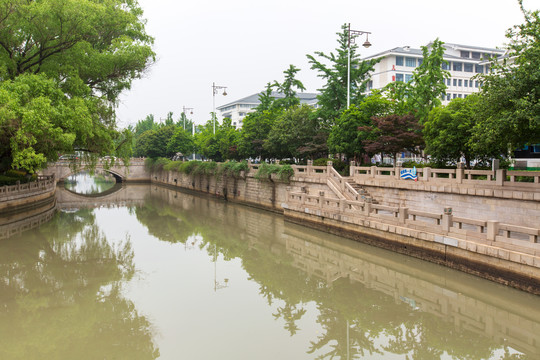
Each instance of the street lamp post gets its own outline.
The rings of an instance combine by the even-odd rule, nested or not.
[[[223,95],[226,96],[227,94],[225,89],[228,87],[224,86],[221,86],[215,85],[215,83],[214,82],[212,86],[213,96],[213,114],[212,112],[213,118],[213,132],[215,136],[215,125],[216,119],[215,100],[215,96],[218,92],[219,90],[223,89]]]
[[[183,127],[184,131],[186,129],[185,124],[186,117],[185,113],[186,115],[186,110],[190,110],[190,114],[193,115],[193,108],[188,108],[184,106],[183,105],[183,109],[182,113],[184,114],[183,121]]]
[[[355,37],[361,35],[366,34],[366,40],[363,44],[363,47],[368,48],[372,45],[371,44],[368,39],[368,35],[372,33],[370,32],[354,30],[351,30],[349,22],[347,31],[348,33],[348,59],[347,82],[347,110],[350,105],[350,67],[351,57],[350,53],[351,43],[355,43]]]

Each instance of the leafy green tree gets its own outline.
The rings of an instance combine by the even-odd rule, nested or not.
[[[198,131],[195,135],[195,146],[198,153],[207,158],[217,162],[221,162],[223,160],[223,156],[219,149],[218,137],[219,129],[219,124],[216,128],[216,132],[214,135],[214,124],[213,120],[208,120],[207,123],[202,126],[199,126]]]
[[[445,94],[446,90],[445,78],[450,76],[449,71],[443,70],[442,65],[448,62],[443,57],[445,49],[441,40],[437,39],[433,41],[430,47],[422,46],[423,58],[422,62],[413,72],[411,81],[407,83],[399,81],[388,84],[384,90],[385,95],[394,102],[394,113],[399,115],[414,114],[422,124],[426,121],[429,113],[434,107],[442,105],[441,98]]]
[[[258,98],[260,102],[260,104],[256,107],[256,111],[261,112],[266,110],[270,110],[271,107],[275,99],[272,95],[273,90],[273,86],[271,83],[267,83],[265,90],[259,94]]]
[[[328,140],[328,147],[330,152],[336,154],[342,154],[349,158],[354,158],[357,162],[361,155],[365,153],[362,143],[363,137],[363,132],[358,131],[359,126],[372,126],[371,117],[375,116],[378,117],[390,114],[393,105],[391,101],[379,93],[375,93],[366,98],[357,105],[352,105],[349,109],[344,111],[331,129]]]
[[[324,88],[318,90],[322,93],[318,98],[320,107],[319,115],[323,120],[333,124],[334,121],[347,106],[348,62],[348,29],[346,23],[342,27],[342,31],[337,33],[338,37],[338,47],[335,54],[332,52],[328,55],[322,52],[315,52],[315,55],[323,61],[318,60],[312,55],[307,55],[312,69],[318,71],[319,75],[325,82]],[[357,44],[351,44],[350,49],[350,82],[351,86],[350,97],[351,104],[356,104],[363,99],[369,77],[369,72],[373,70],[373,66],[380,60],[372,60],[364,61],[360,60],[360,56],[357,52],[358,48]]]
[[[144,120],[140,120],[136,123],[134,133],[135,137],[139,136],[143,133],[149,130],[155,130],[158,128],[158,124],[155,122],[153,114],[148,114]]]
[[[279,115],[273,124],[268,136],[263,145],[263,147],[271,157],[280,158],[286,158],[299,157],[299,149],[309,143],[313,142],[313,138],[321,131],[317,117],[313,115],[312,109],[306,105],[294,107],[286,110]]]
[[[30,1],[20,0],[3,0],[0,9],[0,63],[5,67],[7,79],[13,79],[24,73],[44,73],[49,77],[58,81],[62,90],[67,94],[81,96],[94,95],[108,101],[116,101],[121,91],[129,89],[132,79],[140,77],[148,66],[155,59],[151,46],[154,40],[146,34],[142,17],[143,12],[136,1],[126,0],[65,0],[61,1],[53,0]]]
[[[186,131],[181,127],[176,127],[172,136],[167,144],[167,148],[169,153],[173,153],[180,152],[185,155],[193,153],[195,147],[194,144],[193,138],[190,133]]]
[[[282,107],[286,109],[299,104],[300,101],[296,94],[295,88],[302,91],[306,90],[304,86],[301,81],[295,78],[296,74],[300,69],[291,64],[288,69],[284,71],[285,77],[284,81],[281,84],[276,81],[273,86],[281,93],[284,94],[284,98],[281,98],[274,100],[273,105],[276,107]]]
[[[74,147],[87,149],[91,151],[114,152],[114,140],[118,134],[101,123],[95,114],[95,102],[90,99],[85,99],[78,97],[68,97],[61,91],[53,80],[47,79],[43,74],[37,75],[24,74],[13,80],[7,80],[0,84],[0,137],[3,139],[0,144],[0,155],[4,170],[9,167],[25,169],[30,172],[34,172],[46,165],[47,160],[57,160],[59,153],[70,151]]]
[[[427,46],[422,46],[423,60],[421,64],[414,70],[411,85],[411,89],[409,98],[410,104],[409,106],[419,120],[421,124],[427,120],[429,112],[435,107],[441,105],[441,98],[446,92],[445,78],[449,77],[450,73],[442,68],[442,65],[448,62],[443,59],[445,49],[442,45],[445,43],[436,38],[429,49]]]
[[[149,130],[145,132],[137,139],[135,147],[135,155],[138,156],[154,158],[161,157],[172,157],[176,152],[173,146],[168,145],[170,141],[175,133],[175,125],[170,125],[168,126],[164,126],[156,130]]]
[[[371,117],[372,126],[361,126],[358,130],[365,132],[366,138],[361,142],[366,152],[371,155],[382,153],[391,156],[396,165],[397,153],[403,151],[409,151],[414,153],[418,151],[418,146],[423,145],[423,139],[421,133],[422,126],[419,124],[417,119],[412,115],[393,115],[379,117]]]
[[[0,109],[0,126],[3,138],[11,140],[2,143],[0,157],[4,166],[24,169],[33,172],[44,166],[46,161],[55,160],[58,152],[71,150],[75,148],[87,150],[92,153],[106,154],[115,153],[115,141],[122,137],[117,130],[112,105],[116,102],[121,91],[129,88],[132,80],[139,77],[155,58],[151,46],[154,40],[145,33],[142,11],[136,1],[124,0],[99,1],[95,0],[43,0],[39,1],[3,0],[0,7],[0,77],[3,81]],[[124,145],[132,145],[124,141],[118,141]]]
[[[282,110],[276,109],[271,110],[267,110],[250,113],[243,119],[243,124],[241,134],[238,140],[238,150],[241,157],[246,158],[255,158],[259,157],[263,160],[269,158],[269,153],[263,146],[264,142],[266,141],[278,114],[280,114]]]
[[[470,162],[478,155],[474,152],[471,140],[474,127],[478,118],[477,114],[480,97],[474,94],[464,99],[458,98],[454,99],[445,107],[440,106],[432,109],[424,126],[423,134],[426,145],[425,152],[433,157],[434,161],[445,164],[447,162],[458,163],[463,156],[466,162],[467,167],[470,167]]]
[[[226,118],[219,127],[217,134],[218,140],[218,145],[219,151],[222,155],[223,159],[228,160],[240,160],[241,158],[238,151],[238,144],[240,136],[240,130],[236,129],[236,127],[232,125],[231,120],[232,119]]]
[[[508,57],[493,60],[491,65],[493,72],[482,76],[483,87],[481,92],[485,99],[482,101],[480,111],[483,117],[476,126],[472,143],[479,151],[504,154],[522,145],[540,143],[540,14],[538,10],[531,12],[525,10],[521,1],[519,1],[525,19],[525,23],[515,26],[507,31],[506,37],[510,40]]]

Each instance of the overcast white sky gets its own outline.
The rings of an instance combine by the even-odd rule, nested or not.
[[[313,0],[306,1],[288,0],[257,1],[253,0],[139,0],[147,22],[147,32],[155,38],[156,62],[142,79],[134,81],[131,91],[123,93],[117,112],[119,127],[125,127],[153,113],[156,119],[165,118],[169,111],[174,112],[175,121],[185,107],[194,109],[191,118],[198,124],[206,123],[212,110],[212,83],[227,87],[228,96],[216,95],[216,106],[262,91],[267,82],[283,79],[283,72],[291,63],[302,70],[297,75],[310,93],[323,86],[315,71],[310,69],[306,56],[316,51],[331,52],[337,47],[337,33],[343,23],[351,23],[351,29],[369,31],[372,45],[369,49],[360,48],[361,57],[368,56],[399,46],[419,47],[438,37],[444,42],[489,47],[500,47],[506,42],[505,31],[511,26],[523,23],[523,17],[516,0],[338,0],[331,1]],[[540,9],[540,0],[523,0],[527,10]]]

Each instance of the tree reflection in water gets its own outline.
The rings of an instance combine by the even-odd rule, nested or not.
[[[198,198],[184,194],[177,198],[172,191],[156,188],[144,207],[136,210],[138,220],[148,228],[149,232],[163,241],[186,244],[194,235],[202,240],[197,245],[213,256],[214,246],[225,260],[237,258],[242,260],[242,266],[249,275],[249,280],[254,281],[259,285],[259,293],[273,309],[274,318],[283,322],[286,329],[292,337],[300,330],[299,322],[306,313],[306,303],[315,302],[318,312],[317,321],[325,332],[312,341],[306,352],[314,355],[318,359],[356,359],[388,353],[399,354],[409,359],[435,359],[445,355],[460,359],[492,359],[495,353],[504,353],[504,359],[524,359],[527,355],[517,354],[494,339],[469,330],[428,312],[421,312],[405,300],[399,301],[394,297],[356,282],[341,278],[330,283],[298,268],[292,255],[284,245],[292,237],[284,234],[283,223],[276,224],[274,215],[230,205],[222,202]]]
[[[153,342],[151,323],[143,316],[139,315],[132,302],[122,298],[122,284],[133,277],[135,270],[130,238],[113,245],[94,224],[94,216],[91,210],[81,210],[75,213],[60,213],[49,223],[34,231],[25,233],[24,242],[18,236],[0,243],[0,315],[0,358],[17,359],[156,359],[160,354]]]

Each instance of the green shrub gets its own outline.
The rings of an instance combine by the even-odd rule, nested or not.
[[[172,162],[170,159],[159,157],[161,158],[147,158],[145,161],[145,168],[149,171],[159,171],[163,169],[166,165]]]
[[[281,165],[262,163],[259,167],[258,171],[255,176],[256,179],[261,180],[269,180],[272,174],[277,174],[280,180],[285,182],[289,182],[291,177],[294,175],[294,169],[289,165]]]
[[[236,161],[228,161],[228,162],[220,164],[218,167],[216,175],[219,177],[223,176],[238,178],[243,170],[246,174],[249,170],[249,167],[247,161],[238,162]]]
[[[8,185],[6,186],[16,185],[17,181],[19,181],[19,179],[17,178],[11,177],[4,175],[0,175],[0,186],[3,186]]]

